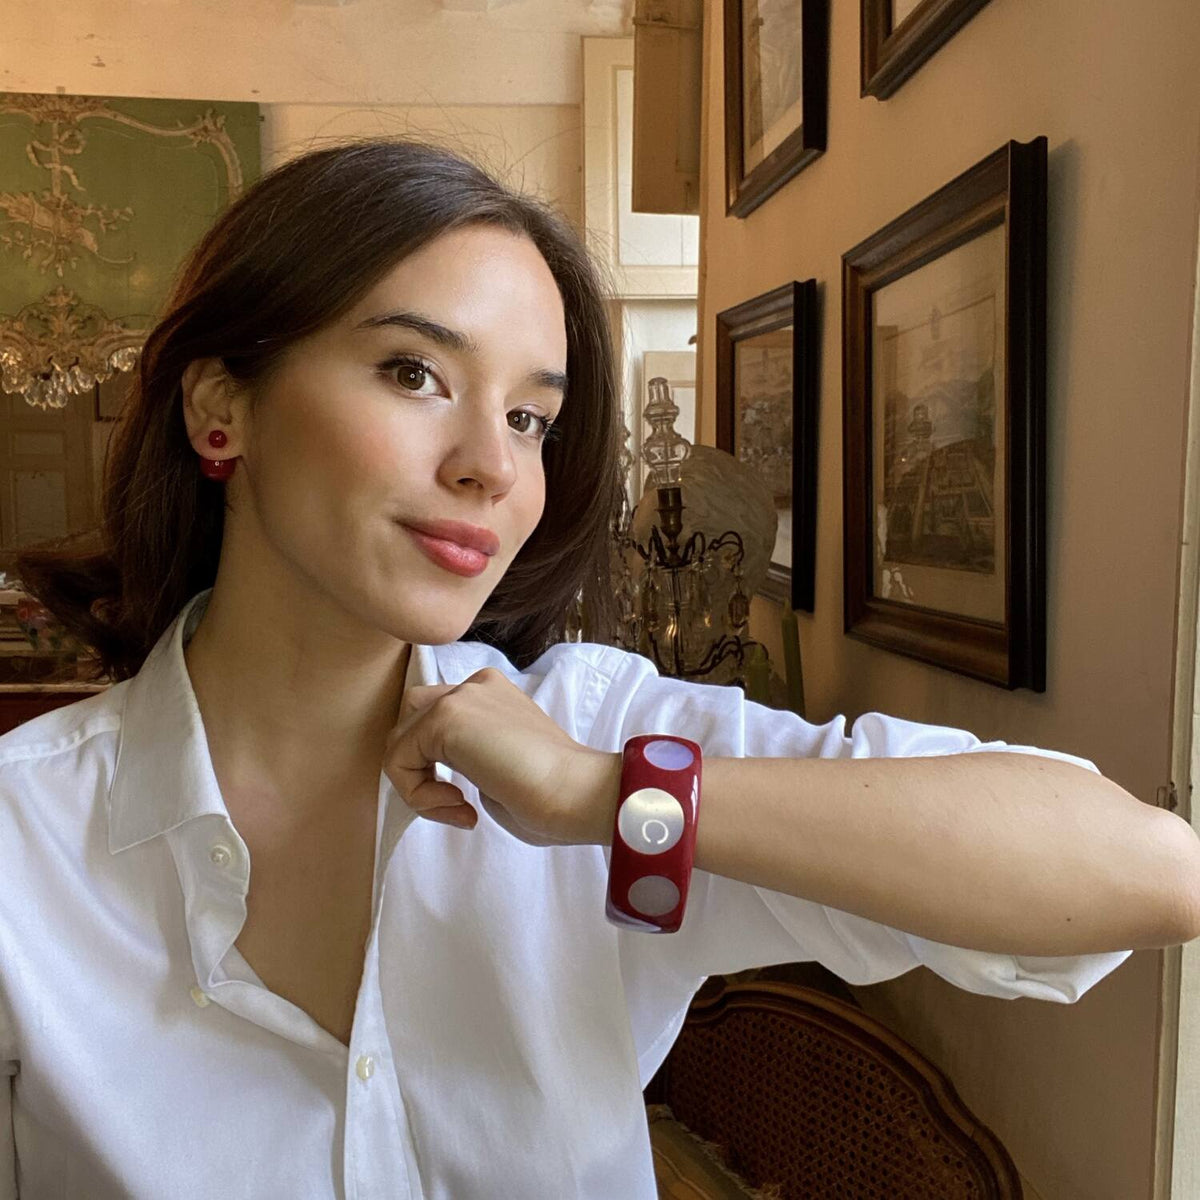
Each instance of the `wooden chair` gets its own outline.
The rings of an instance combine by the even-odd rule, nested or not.
[[[846,987],[809,986],[787,978],[787,968],[810,969],[816,964],[792,964],[709,979],[696,995],[678,1040],[646,1091],[661,1197],[751,1196],[775,1200],[1023,1200],[1023,1190],[1016,1167],[1001,1142],[965,1107],[948,1078],[911,1046],[858,1008]],[[678,1166],[680,1138],[689,1136],[748,1188],[726,1190],[682,1178],[692,1169]]]

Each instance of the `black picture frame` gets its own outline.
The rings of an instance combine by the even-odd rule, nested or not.
[[[765,333],[791,328],[791,428],[791,567],[772,561],[759,594],[778,604],[788,603],[795,611],[815,611],[815,561],[817,520],[818,423],[820,388],[819,337],[819,295],[816,279],[790,282],[716,314],[716,446],[738,458],[736,373],[738,343]]]
[[[1046,408],[1045,404],[1047,140],[1041,136],[1028,143],[1010,142],[843,255],[843,420],[844,630],[856,639],[1009,689],[1046,690]],[[979,437],[942,444],[947,456],[925,460],[910,447],[934,444],[922,426],[890,424],[894,415],[923,420],[929,416],[903,388],[889,394],[882,422],[895,447],[907,429],[903,455],[874,445],[875,303],[880,289],[923,270],[942,257],[998,229],[1003,237],[991,241],[1003,266],[1003,303],[993,300],[991,311],[1003,315],[1003,336],[994,336],[993,353],[1004,370],[991,373],[1003,382],[975,413],[992,411],[986,430],[994,448],[992,476],[958,494],[961,514],[955,517],[953,488],[945,482],[949,454],[978,455]],[[987,486],[1004,501],[992,511],[993,588],[1003,587],[1003,620],[987,619],[876,594],[876,567],[889,561],[890,539],[879,552],[880,518],[874,482],[879,462],[897,497],[918,468],[926,471],[920,521],[911,505],[897,508],[904,564],[922,561],[912,548],[969,544],[979,527],[968,505]],[[942,589],[975,587],[979,579],[949,556],[943,558]],[[889,511],[882,523],[889,539],[892,525]],[[953,415],[946,417],[948,431],[956,428]],[[960,352],[959,364],[973,360]]]
[[[727,214],[744,218],[826,150],[827,134],[829,50],[829,0],[801,0],[801,26],[795,31],[799,44],[794,47],[800,71],[801,122],[759,162],[746,171],[746,149],[743,136],[744,97],[747,86],[753,86],[742,54],[743,0],[724,0],[725,126],[726,156]]]

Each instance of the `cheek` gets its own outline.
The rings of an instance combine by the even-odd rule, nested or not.
[[[394,411],[379,402],[360,381],[316,364],[313,370],[279,380],[256,435],[261,437],[261,452],[257,465],[260,503],[285,512],[305,512],[305,520],[325,524],[337,513],[384,506],[409,492],[427,464],[430,450],[419,429],[402,425]]]
[[[434,451],[418,422],[401,423],[397,415],[380,406],[364,402],[353,416],[345,415],[350,405],[341,410],[324,408],[314,422],[316,466],[342,496],[396,495],[422,477]]]
[[[380,488],[394,494],[406,483],[410,485],[423,477],[423,469],[430,454],[430,448],[424,444],[418,429],[409,429],[402,434],[398,426],[393,428],[381,420],[373,426],[364,425],[344,433],[342,444],[345,463],[357,488],[371,490]]]
[[[539,466],[534,472],[530,487],[527,508],[527,518],[530,533],[540,520],[544,510],[546,498],[546,488],[544,472]]]

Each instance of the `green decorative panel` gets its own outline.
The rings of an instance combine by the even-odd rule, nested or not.
[[[0,385],[16,391],[16,380],[32,403],[58,408],[64,390],[73,394],[89,388],[115,365],[128,370],[143,335],[160,312],[182,259],[208,228],[216,214],[260,173],[260,136],[257,104],[0,93],[0,365],[5,369]],[[41,368],[42,390],[48,392],[56,372],[61,378],[55,395],[33,399],[27,380],[31,365]]]

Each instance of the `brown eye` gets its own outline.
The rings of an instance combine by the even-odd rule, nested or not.
[[[428,378],[428,372],[423,366],[413,363],[403,363],[398,368],[397,380],[402,386],[410,390],[421,390]]]
[[[516,428],[517,432],[532,439],[539,444],[556,433],[552,419],[524,410],[517,410],[509,414],[510,418],[517,418],[526,420],[523,428]]]
[[[434,388],[442,386],[432,366],[416,356],[408,355],[395,355],[378,365],[378,371],[388,380],[406,391],[428,395],[435,394],[431,391],[425,391],[427,387]]]

